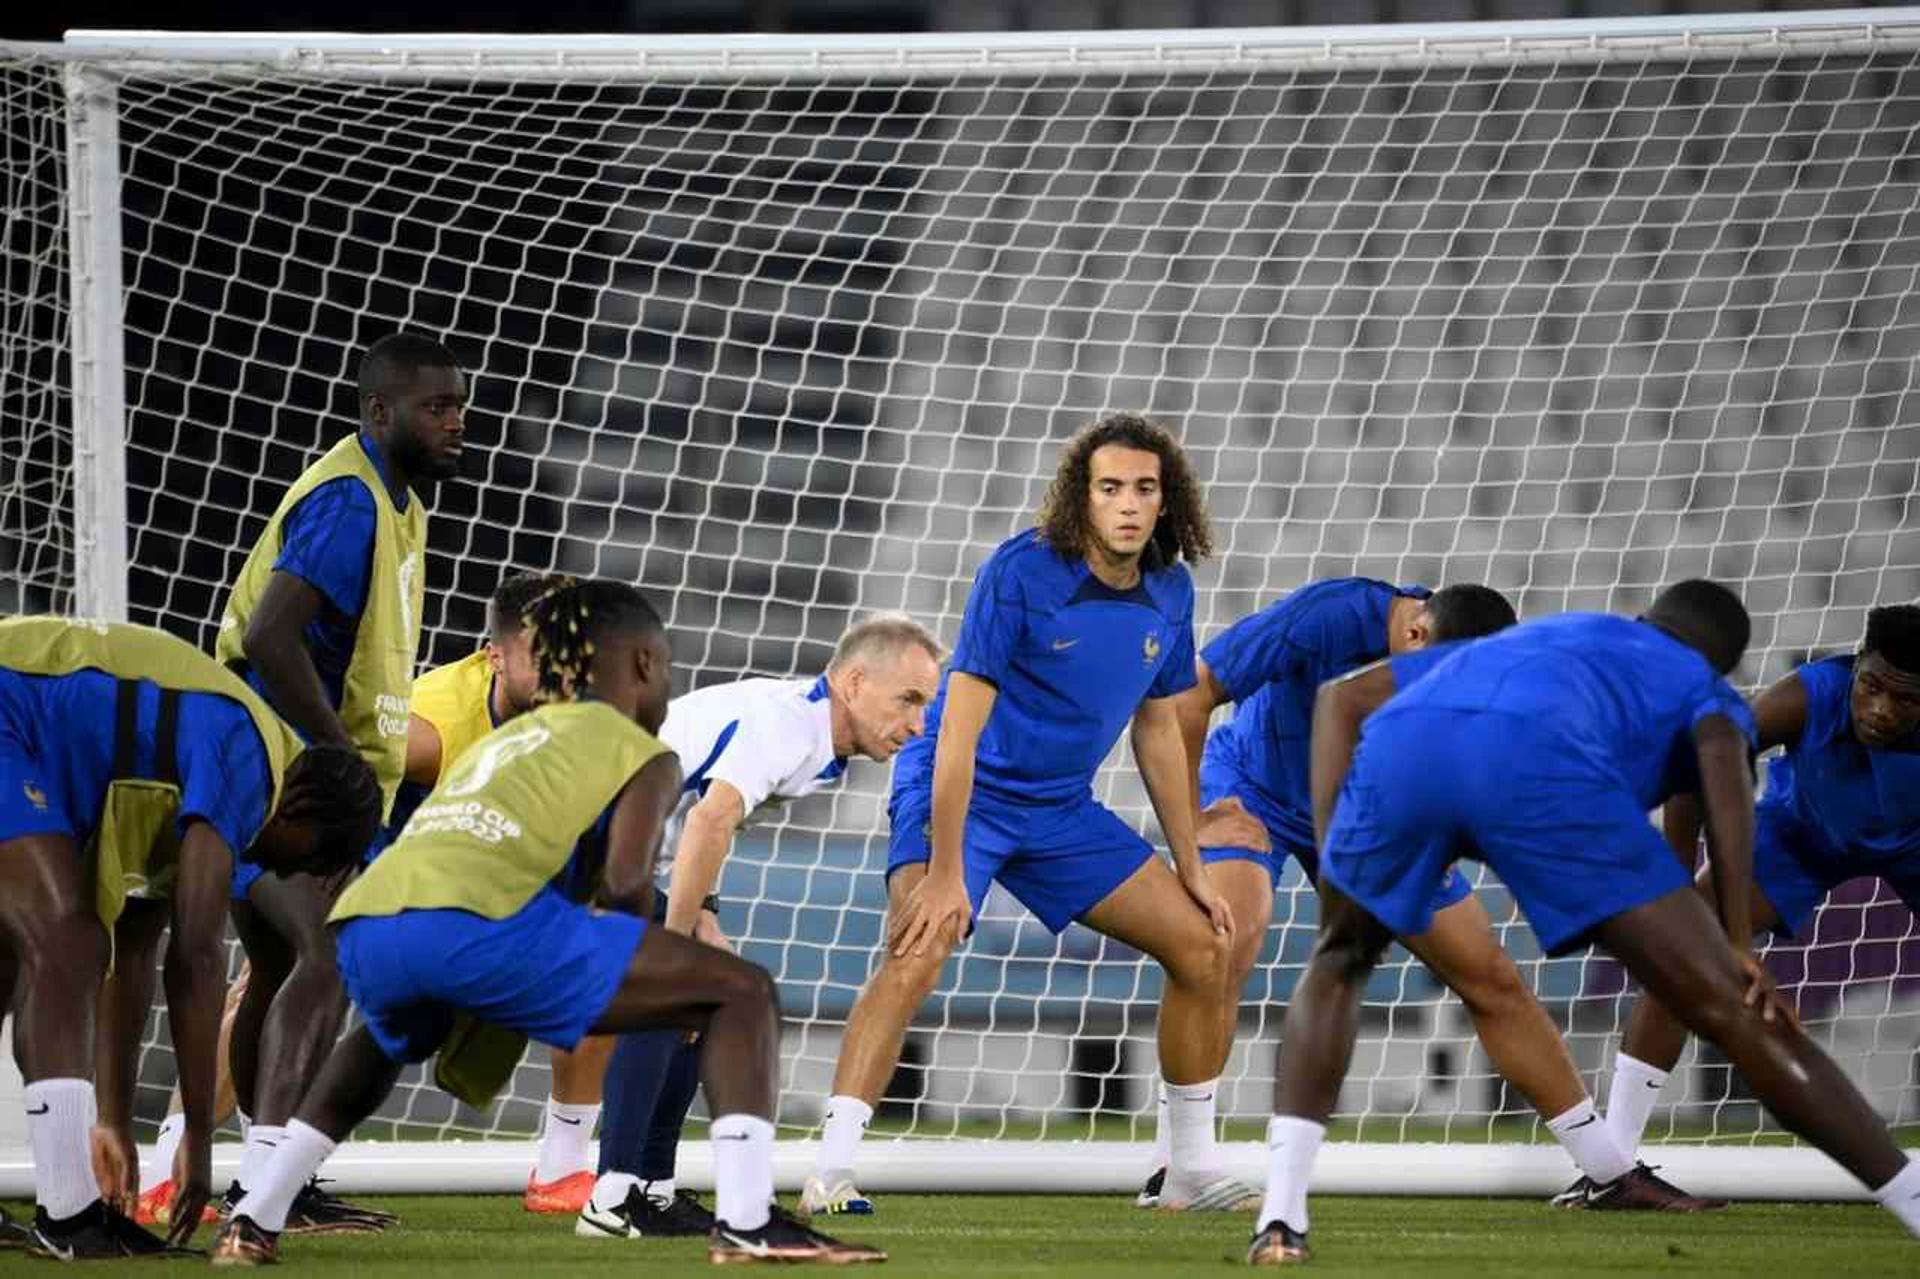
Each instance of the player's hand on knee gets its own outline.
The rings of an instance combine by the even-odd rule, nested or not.
[[[924,954],[929,945],[937,943],[950,945],[963,934],[970,918],[971,906],[963,880],[927,874],[909,893],[890,929],[889,943],[892,954],[901,957]]]
[[[1769,1024],[1780,1024],[1797,1031],[1801,1027],[1796,1011],[1779,990],[1774,978],[1755,955],[1747,952],[1737,952],[1736,957],[1747,983],[1743,1001],[1746,1006],[1759,1012],[1763,1021]]]
[[[1271,843],[1265,824],[1246,810],[1240,799],[1228,796],[1201,810],[1195,841],[1200,847],[1217,848],[1244,848],[1266,853],[1271,852]]]
[[[139,1192],[138,1159],[130,1128],[96,1125],[90,1131],[89,1138],[91,1162],[102,1200],[128,1217],[134,1214]]]
[[[1188,894],[1207,916],[1215,933],[1231,940],[1234,932],[1234,923],[1230,907],[1225,897],[1216,889],[1202,864],[1189,871],[1184,869],[1178,871],[1179,879]]]
[[[734,948],[721,929],[716,915],[710,911],[702,910],[697,917],[693,933],[694,939],[698,941],[730,953],[735,953]]]

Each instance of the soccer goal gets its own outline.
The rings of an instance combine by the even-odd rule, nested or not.
[[[1920,10],[1890,9],[1633,21],[996,36],[618,39],[77,34],[61,46],[1,46],[0,604],[134,619],[208,643],[223,593],[284,485],[351,421],[354,353],[400,327],[442,335],[475,373],[467,474],[433,496],[426,661],[447,661],[475,642],[487,593],[509,568],[606,574],[641,583],[668,613],[683,685],[819,670],[839,629],[866,609],[906,607],[952,639],[974,567],[1033,512],[1062,437],[1106,409],[1146,409],[1178,429],[1206,485],[1219,554],[1199,570],[1201,638],[1315,576],[1491,582],[1529,613],[1639,607],[1659,583],[1701,573],[1737,584],[1757,619],[1748,686],[1858,640],[1869,605],[1919,598],[1920,346]],[[1057,939],[996,898],[924,1012],[862,1158],[863,1188],[1127,1189],[1145,1172],[1153,1115],[1153,966],[1076,928]],[[885,770],[857,764],[844,792],[803,803],[738,848],[724,883],[723,926],[781,982],[783,1169],[797,1174],[882,923]],[[1321,1184],[1342,1191],[1545,1193],[1572,1177],[1533,1114],[1492,1075],[1456,1002],[1400,954],[1377,977]],[[1920,930],[1885,888],[1864,883],[1836,896],[1810,945],[1774,949],[1807,1020],[1905,1135],[1920,1132]],[[332,1167],[351,1189],[518,1189],[548,1081],[538,1049],[494,1112],[466,1112],[414,1078]],[[1703,1194],[1845,1196],[1854,1187],[1821,1156],[1785,1141],[1718,1057],[1691,1050],[1650,1133],[1672,1176]],[[1220,1111],[1240,1171],[1256,1176],[1280,1018],[1312,937],[1314,896],[1293,876],[1247,998]],[[1619,972],[1597,956],[1542,957],[1496,881],[1483,896],[1599,1093],[1626,1007]],[[157,1117],[172,1069],[156,1017],[141,1104]],[[1100,785],[1123,814],[1151,821],[1126,759]],[[0,1164],[0,1193],[21,1189],[24,1154]]]

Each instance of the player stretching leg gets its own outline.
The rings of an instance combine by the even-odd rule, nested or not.
[[[374,766],[389,808],[405,770],[409,728],[408,704],[424,599],[426,514],[415,488],[456,474],[464,432],[467,382],[452,354],[436,341],[404,333],[377,341],[361,358],[358,374],[361,426],[294,481],[248,558],[226,604],[215,652],[235,667],[307,741],[352,745]],[[228,1194],[229,1204],[247,1187],[338,1033],[346,1009],[325,920],[334,889],[314,876],[265,881],[244,870],[235,877],[231,914],[252,966],[232,1037],[231,1062],[241,1109],[251,1120],[239,1178]],[[293,1229],[378,1230],[392,1217],[350,1207],[315,1187],[303,1194]]]
[[[1269,1142],[1269,1179],[1248,1262],[1279,1265],[1307,1260],[1307,1195],[1311,1169],[1351,1057],[1363,985],[1394,934],[1420,935],[1429,925],[1431,895],[1458,856],[1483,859],[1509,887],[1545,949],[1558,955],[1596,941],[1695,1030],[1719,1045],[1779,1121],[1835,1158],[1920,1233],[1920,1173],[1836,1065],[1800,1031],[1750,950],[1751,712],[1724,679],[1746,648],[1750,623],[1736,596],[1716,584],[1696,579],[1665,590],[1640,621],[1584,613],[1544,619],[1462,646],[1370,717],[1322,841],[1323,912],[1318,943],[1288,1009]],[[1680,789],[1701,793],[1719,890],[1719,922],[1644,814]]]
[[[1823,897],[1850,878],[1884,877],[1910,908],[1920,912],[1920,606],[1898,605],[1870,611],[1860,652],[1807,663],[1766,690],[1754,702],[1759,751],[1786,748],[1768,767],[1766,791],[1757,806],[1750,895],[1752,928],[1804,936]],[[1623,1149],[1635,1150],[1663,1084],[1685,1045],[1686,1029],[1659,1001],[1643,996],[1634,1004],[1612,1079],[1606,1120]],[[1692,861],[1699,842],[1700,811],[1690,795],[1678,795],[1665,808],[1667,833],[1674,849]],[[1708,901],[1716,900],[1713,879],[1703,871],[1696,884]]]
[[[405,1063],[423,1060],[449,1039],[459,1014],[565,1048],[585,1034],[671,1027],[706,1035],[705,1085],[712,1100],[718,1216],[709,1244],[712,1261],[865,1261],[884,1254],[832,1241],[770,1208],[779,1014],[771,977],[753,964],[646,922],[654,857],[682,784],[679,761],[656,737],[669,697],[670,657],[665,629],[640,593],[616,582],[584,582],[549,593],[532,608],[534,643],[545,704],[489,735],[464,755],[390,848],[343,895],[333,911],[343,975],[364,1022],[335,1047],[280,1143],[215,1243],[214,1263],[245,1266],[277,1260],[278,1238],[297,1193],[338,1142],[388,1096]]]
[[[162,925],[172,925],[164,973],[169,1018],[186,1104],[187,1126],[176,1167],[181,1215],[170,1241],[185,1242],[209,1197],[215,1040],[225,976],[225,891],[236,862],[244,859],[266,871],[338,871],[340,839],[370,835],[377,813],[378,792],[364,762],[348,750],[320,747],[306,751],[251,690],[210,658],[177,638],[143,627],[24,616],[0,622],[0,956],[18,978],[15,1050],[23,1075],[36,1178],[35,1248],[63,1260],[146,1255],[167,1247],[128,1219],[137,1190],[130,1125],[139,1036],[151,1004],[152,956]],[[106,1031],[95,1045],[95,1002],[106,968],[110,932],[120,943],[114,976],[102,1001]],[[99,1066],[99,1179],[89,1143],[96,1113],[95,1055]]]
[[[1078,434],[1064,451],[1037,527],[999,546],[975,577],[949,673],[922,738],[900,752],[890,804],[888,948],[852,1010],[838,1062],[819,1161],[802,1194],[803,1213],[871,1212],[852,1177],[858,1141],[898,1060],[906,1029],[995,879],[1057,933],[1075,920],[1152,955],[1167,972],[1158,1029],[1161,1068],[1177,1109],[1167,1193],[1192,1203],[1224,1205],[1246,1199],[1251,1189],[1223,1174],[1212,1124],[1215,1084],[1228,1054],[1226,964],[1233,922],[1195,846],[1190,774],[1170,699],[1193,684],[1192,581],[1184,564],[1210,551],[1204,506],[1181,449],[1166,431],[1141,416],[1117,413]],[[1171,870],[1139,835],[1091,796],[1091,779],[1131,717],[1134,755],[1178,869]]]
[[[939,686],[941,650],[932,633],[901,613],[866,618],[843,634],[823,675],[805,680],[752,679],[700,689],[672,701],[660,737],[681,759],[693,763],[666,846],[678,853],[659,875],[670,885],[663,920],[669,930],[728,949],[717,919],[715,890],[736,830],[775,807],[842,782],[850,757],[887,760],[923,730],[926,711]],[[607,1120],[600,1150],[600,1176],[575,1228],[582,1237],[640,1237],[705,1233],[713,1218],[690,1194],[673,1186],[679,1136],[698,1081],[699,1049],[678,1031],[654,1031],[621,1036],[607,1079]]]

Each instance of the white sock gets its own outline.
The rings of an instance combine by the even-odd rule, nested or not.
[[[597,1212],[611,1212],[625,1203],[631,1190],[639,1188],[642,1184],[639,1178],[631,1174],[618,1172],[607,1172],[599,1175],[591,1195],[591,1207]]]
[[[1607,1099],[1606,1124],[1620,1150],[1631,1158],[1640,1146],[1646,1126],[1670,1073],[1621,1052],[1617,1055]]]
[[[645,1182],[641,1191],[648,1197],[671,1205],[677,1190],[676,1178],[667,1178]]]
[[[1268,1123],[1269,1162],[1267,1183],[1261,1210],[1255,1221],[1256,1231],[1278,1220],[1303,1234],[1308,1228],[1307,1198],[1313,1164],[1326,1132],[1323,1124],[1292,1116],[1274,1115]]]
[[[856,1149],[873,1114],[873,1108],[859,1099],[848,1096],[833,1096],[829,1099],[823,1135],[816,1170],[823,1178],[830,1173],[851,1177]]]
[[[1603,1122],[1590,1099],[1583,1099],[1580,1103],[1548,1121],[1548,1128],[1561,1143],[1582,1173],[1596,1184],[1609,1184],[1632,1169],[1634,1161],[1621,1151],[1607,1125]]]
[[[1920,1237],[1920,1159],[1910,1159],[1902,1171],[1874,1192],[1876,1199],[1896,1215],[1912,1234]]]
[[[101,1197],[91,1163],[90,1135],[97,1113],[93,1085],[85,1079],[53,1078],[26,1084],[23,1093],[33,1155],[36,1201],[51,1219],[60,1221],[78,1214]]]
[[[543,1184],[555,1182],[573,1174],[590,1169],[589,1146],[601,1109],[600,1104],[564,1104],[550,1099],[546,1111],[546,1117],[534,1175],[535,1181]]]
[[[737,1230],[755,1230],[767,1224],[773,1192],[771,1157],[775,1127],[767,1119],[745,1114],[730,1114],[714,1119],[710,1129],[715,1169],[715,1213],[717,1220]]]
[[[1218,1173],[1221,1163],[1216,1144],[1215,1116],[1218,1079],[1190,1085],[1165,1084],[1167,1127],[1169,1131],[1169,1183],[1176,1178],[1184,1180],[1212,1177]]]
[[[156,1186],[171,1179],[174,1160],[184,1132],[184,1114],[177,1112],[168,1115],[161,1125],[150,1161],[143,1170],[141,1188],[143,1192],[150,1191]]]
[[[1165,1170],[1169,1165],[1171,1157],[1171,1131],[1168,1114],[1168,1098],[1164,1080],[1156,1080],[1155,1141],[1153,1159],[1153,1170]]]
[[[268,1149],[269,1156],[247,1184],[247,1192],[235,1208],[235,1215],[246,1215],[265,1231],[283,1231],[293,1200],[335,1148],[336,1143],[318,1130],[295,1118],[278,1131],[277,1145]],[[261,1125],[254,1125],[253,1133],[260,1132]]]
[[[284,1126],[254,1123],[248,1128],[237,1181],[243,1190],[250,1190],[260,1183],[258,1179],[272,1158],[286,1131]]]

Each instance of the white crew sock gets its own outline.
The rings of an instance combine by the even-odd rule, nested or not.
[[[730,1114],[714,1119],[710,1129],[715,1169],[715,1214],[718,1221],[737,1230],[756,1230],[766,1225],[773,1194],[771,1158],[775,1127],[767,1119],[745,1114]]]
[[[1307,1197],[1313,1165],[1326,1131],[1323,1124],[1292,1116],[1274,1115],[1268,1123],[1269,1161],[1267,1183],[1261,1210],[1255,1221],[1255,1230],[1261,1229],[1277,1220],[1304,1234],[1308,1229]]]
[[[1581,1172],[1597,1185],[1609,1184],[1632,1169],[1633,1160],[1621,1151],[1590,1099],[1585,1099],[1564,1113],[1548,1120],[1548,1128],[1561,1143]]]
[[[667,1178],[645,1182],[642,1188],[643,1194],[650,1198],[671,1205],[677,1190],[676,1178]]]
[[[635,1175],[618,1172],[607,1172],[599,1175],[592,1192],[590,1203],[595,1212],[611,1212],[625,1203],[631,1190],[642,1187],[641,1180]]]
[[[1153,1170],[1165,1170],[1169,1165],[1171,1157],[1171,1130],[1169,1122],[1167,1088],[1164,1080],[1156,1080],[1156,1093],[1155,1139],[1153,1159]]]
[[[1670,1073],[1621,1052],[1617,1057],[1607,1097],[1606,1125],[1619,1149],[1630,1158],[1634,1156],[1643,1138],[1643,1133]]]
[[[1874,1192],[1875,1198],[1896,1215],[1912,1234],[1920,1237],[1920,1159],[1910,1159],[1902,1171]]]
[[[286,1131],[284,1126],[254,1123],[248,1128],[237,1181],[243,1190],[250,1190],[259,1184],[259,1178],[272,1158]]]
[[[89,1136],[97,1115],[93,1085],[87,1080],[56,1077],[26,1084],[23,1093],[33,1156],[36,1200],[48,1217],[58,1222],[81,1212],[101,1197],[92,1167]]]
[[[160,1126],[149,1164],[143,1169],[141,1187],[143,1193],[171,1179],[174,1160],[184,1132],[184,1114],[177,1112],[168,1115]]]
[[[824,1179],[829,1173],[851,1178],[858,1145],[873,1114],[873,1108],[859,1099],[848,1096],[831,1096],[829,1100],[816,1170]]]
[[[591,1168],[589,1149],[593,1132],[601,1111],[600,1104],[565,1104],[550,1099],[546,1111],[545,1125],[539,1147],[534,1179],[537,1183],[548,1184]]]
[[[1188,1182],[1217,1176],[1221,1165],[1216,1143],[1215,1116],[1218,1083],[1217,1079],[1189,1085],[1164,1084],[1169,1132],[1169,1184],[1176,1180]]]
[[[294,1118],[278,1131],[277,1144],[268,1150],[269,1156],[253,1174],[253,1179],[235,1210],[235,1216],[246,1215],[264,1230],[275,1232],[284,1230],[291,1203],[335,1148],[336,1143],[318,1130]],[[259,1132],[261,1125],[254,1125],[253,1133]]]

